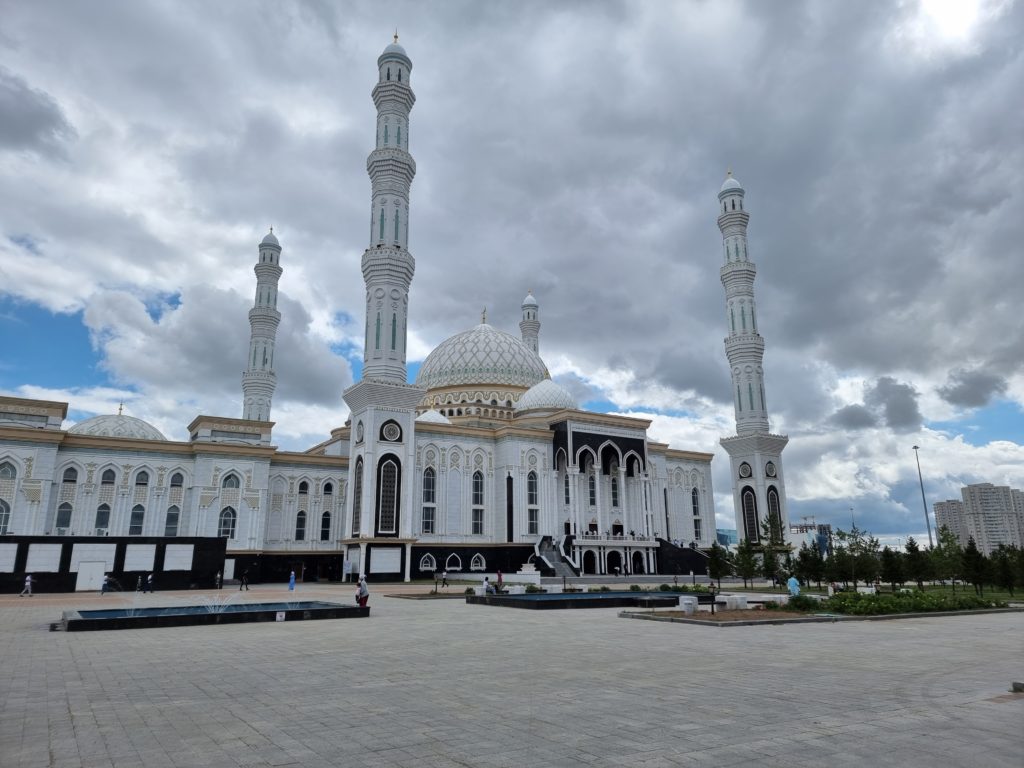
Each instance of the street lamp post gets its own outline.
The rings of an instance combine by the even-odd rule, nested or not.
[[[922,501],[928,534],[930,548],[934,548],[932,533],[923,483],[918,451],[920,446],[915,445],[913,448],[917,464]]]

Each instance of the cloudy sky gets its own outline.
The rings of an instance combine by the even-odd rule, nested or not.
[[[532,288],[542,312],[541,350],[551,372],[589,408],[650,418],[652,437],[689,450],[712,451],[719,527],[735,527],[723,435],[733,434],[716,194],[729,167],[745,186],[773,431],[791,436],[785,457],[791,520],[806,516],[847,526],[851,518],[887,540],[926,534],[912,446],[919,445],[928,501],[958,497],[961,484],[985,481],[1024,487],[1024,213],[1024,2],[972,0],[881,2],[240,2],[0,2],[0,392],[70,402],[69,422],[124,407],[178,440],[198,412],[239,416],[258,242],[272,224],[283,245],[275,436],[281,447],[299,449],[321,440],[348,416],[340,394],[360,374],[363,288],[358,263],[369,237],[369,185],[364,161],[373,144],[376,59],[396,28],[414,63],[410,147],[419,168],[412,189],[410,247],[418,262],[411,294],[410,373],[441,340],[476,323],[484,306],[491,324],[517,334],[522,296]]]

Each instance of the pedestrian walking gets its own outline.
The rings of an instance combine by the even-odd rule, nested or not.
[[[356,601],[360,608],[366,607],[369,595],[368,587],[366,582],[365,575],[360,575],[356,597]]]
[[[19,596],[27,595],[31,597],[33,594],[32,589],[34,581],[32,574],[26,574],[24,583],[24,587],[21,593],[19,593]]]
[[[249,591],[249,584],[248,573],[247,569],[244,569],[241,574],[240,581],[239,591],[242,591],[243,587],[246,591]]]
[[[148,575],[146,582],[147,591],[153,594],[154,590],[154,575],[151,571]]]
[[[137,576],[136,592],[143,592],[143,579],[142,575]]]
[[[102,581],[101,586],[100,592],[101,596],[107,593],[110,589],[110,579],[109,575],[105,574]]]
[[[288,591],[295,591],[296,581],[296,577],[294,569],[290,573]]]
[[[215,578],[215,588],[219,590],[222,589],[222,575],[221,571],[217,571]]]
[[[441,587],[449,587],[448,580],[448,574],[447,569],[444,569],[442,573],[442,582]]]

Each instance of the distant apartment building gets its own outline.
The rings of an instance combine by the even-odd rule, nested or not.
[[[962,501],[950,500],[935,503],[934,508],[937,527],[945,525],[956,535],[961,545],[966,545],[969,539],[973,538],[979,550],[989,555],[1001,545],[1024,546],[1024,491],[1006,486],[996,486],[990,483],[979,483],[966,486],[961,489]]]

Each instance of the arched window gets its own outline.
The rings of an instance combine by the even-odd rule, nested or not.
[[[135,486],[148,486],[149,482],[149,476],[148,472],[144,471],[140,471],[136,476],[135,481]]]
[[[536,472],[532,471],[528,473],[527,482],[527,531],[529,535],[535,535],[539,533],[539,513],[538,502],[539,498],[538,487],[538,478]]]
[[[612,507],[619,507],[619,492],[618,479],[613,475],[611,478],[611,489]]]
[[[387,81],[391,81],[391,71],[389,66],[386,70],[386,77]]]
[[[399,66],[398,73],[398,82],[402,82],[402,70]]]
[[[360,456],[356,462],[352,489],[353,499],[352,536],[357,538],[360,534],[361,514],[363,487],[363,460]]]
[[[534,506],[538,504],[538,480],[536,472],[531,471],[528,475],[527,480],[527,505]]]
[[[422,572],[433,572],[437,570],[436,561],[432,555],[428,553],[429,554],[424,554],[419,563],[419,570]]]
[[[178,535],[180,512],[179,507],[175,506],[168,507],[165,523],[164,537],[174,537]]]
[[[3,462],[0,466],[0,479],[8,479],[12,480],[16,478],[17,474],[16,468],[9,462]]]
[[[295,537],[295,541],[301,541],[305,540],[306,522],[306,511],[299,511],[296,518]]]
[[[482,571],[486,570],[486,561],[480,553],[475,553],[471,560],[470,571]]]
[[[768,514],[770,529],[774,538],[781,542],[782,538],[782,528],[781,509],[779,495],[775,486],[769,486],[767,493]]]
[[[72,511],[72,506],[68,503],[62,503],[58,508],[56,520],[56,526],[58,535],[63,535],[67,533],[71,525]]]
[[[382,206],[380,210],[379,225],[379,240],[384,241],[385,214],[385,210]]]
[[[230,473],[223,478],[222,483],[222,489],[238,489],[240,486],[240,481],[238,476],[232,473]]]
[[[402,144],[402,138],[401,134],[402,130],[400,123],[397,127],[397,131],[396,146],[401,148]]]
[[[424,534],[432,534],[435,532],[436,510],[436,474],[433,468],[429,467],[424,470],[423,476],[422,495],[422,508],[421,531]]]
[[[301,495],[308,495],[309,486],[307,481],[301,481],[298,486],[298,493]]]
[[[732,202],[732,210],[736,210],[736,203],[735,199],[732,199],[731,204]]]
[[[389,128],[387,124],[385,124],[384,131],[384,141],[385,145],[388,145],[389,141]]]
[[[329,481],[324,483],[323,488],[323,496],[333,496],[333,484]]]
[[[462,567],[460,558],[457,554],[453,553],[449,555],[446,561],[445,569],[449,571],[461,571]]]
[[[737,402],[738,410],[742,413],[742,401],[740,388],[738,383],[736,388],[737,392]]]
[[[377,533],[392,534],[397,532],[399,467],[394,457],[389,455],[384,458],[379,465]]]
[[[143,505],[135,505],[131,511],[128,535],[132,536],[142,536],[143,530],[145,511]]]
[[[588,481],[589,503],[592,507],[596,505],[596,476],[591,472],[588,476]]]
[[[237,517],[235,510],[231,507],[225,507],[221,512],[219,516],[218,529],[218,536],[230,539],[234,538],[235,534]]]
[[[748,399],[750,410],[753,410],[755,406],[754,405],[753,396],[752,383],[748,381]]]
[[[104,503],[97,507],[95,518],[96,535],[106,535],[109,529],[110,513],[110,506]]]
[[[473,535],[483,535],[484,531],[484,480],[482,471],[475,471],[472,480],[472,505],[471,531]]]
[[[5,501],[0,498],[0,535],[6,535],[8,532],[10,520],[10,505]]]
[[[397,334],[397,316],[395,312],[392,316],[391,331],[391,349],[393,352],[396,348]],[[397,231],[396,236],[397,238]]]
[[[170,481],[170,487],[173,488],[177,487],[179,488],[183,486],[183,481],[184,479],[181,473],[176,472],[171,476]]]
[[[63,483],[77,483],[78,473],[76,469],[71,466],[64,471],[63,476]]]
[[[746,539],[754,543],[759,542],[759,530],[756,498],[752,489],[748,487],[743,490],[741,495],[743,515],[744,529]]]
[[[375,349],[379,350],[380,348],[381,319],[381,313],[377,312],[376,318],[375,337]]]
[[[564,502],[567,506],[571,503],[570,488],[570,481],[568,471],[566,469],[564,477]]]
[[[322,513],[321,521],[320,540],[323,541],[328,541],[330,538],[331,514],[328,510]]]
[[[693,486],[691,493],[691,497],[692,513],[694,517],[698,517],[700,513],[699,504],[699,493],[697,488]]]

